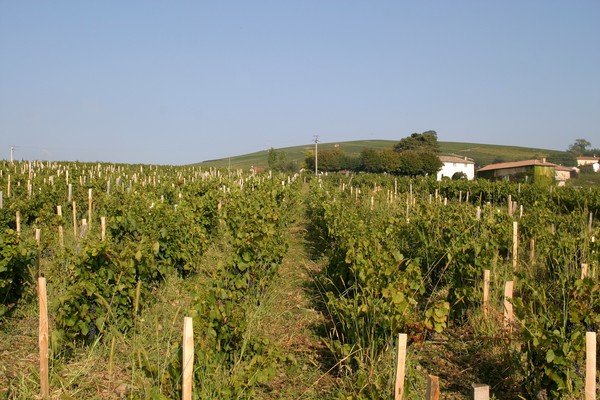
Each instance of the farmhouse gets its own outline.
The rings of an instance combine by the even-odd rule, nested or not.
[[[471,159],[466,157],[450,156],[438,156],[443,165],[441,169],[437,174],[437,181],[441,180],[443,177],[447,177],[452,178],[454,174],[459,173],[464,173],[466,177],[470,180],[474,179],[475,175],[474,161]]]
[[[595,164],[600,163],[600,157],[581,156],[576,158],[577,162],[577,166],[591,165]]]
[[[541,160],[528,160],[493,164],[483,167],[477,171],[477,176],[483,178],[494,180],[500,180],[502,179],[514,181],[521,181],[539,183],[547,183],[556,181],[562,183],[571,178],[574,172],[571,168],[565,167],[549,162],[548,163],[545,158]]]

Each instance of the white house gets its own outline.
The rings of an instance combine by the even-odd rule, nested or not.
[[[467,157],[449,156],[438,156],[443,165],[441,169],[437,174],[437,180],[440,180],[444,177],[452,178],[453,174],[462,172],[466,175],[467,179],[472,180],[475,176],[475,164],[473,160]]]
[[[577,162],[577,166],[581,166],[599,163],[600,161],[600,157],[581,156],[576,158]]]

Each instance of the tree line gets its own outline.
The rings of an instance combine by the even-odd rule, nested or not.
[[[319,150],[317,156],[317,169],[321,172],[335,172],[342,171],[384,173],[406,176],[420,176],[436,174],[441,168],[442,164],[438,157],[439,145],[436,132],[432,130],[421,133],[414,133],[402,139],[392,147],[380,150],[369,148],[363,149],[359,155],[350,155],[340,148],[329,150]],[[285,170],[286,160],[285,154],[270,148],[268,160],[270,168],[274,170]],[[304,167],[310,170],[315,170],[315,152],[311,150],[305,153]]]

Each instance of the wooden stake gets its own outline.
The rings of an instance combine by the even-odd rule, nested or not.
[[[597,371],[596,362],[597,346],[596,342],[597,336],[596,332],[586,332],[586,365],[585,388],[585,400],[593,400],[597,399],[596,377]]]
[[[476,212],[476,220],[480,220],[481,218],[481,207],[478,206]]]
[[[588,229],[591,234],[592,231],[593,218],[593,214],[591,211],[589,214],[589,218]]]
[[[64,240],[63,227],[61,224],[58,228],[59,242],[60,247],[64,247]]]
[[[20,212],[18,211],[16,211],[16,232],[19,237],[21,229],[20,222]]]
[[[535,261],[535,239],[532,238],[530,241],[530,263],[532,263],[532,265]]]
[[[72,184],[68,184],[68,202],[71,202],[72,200]],[[68,178],[68,171],[67,173],[67,180]]]
[[[3,193],[4,192],[0,191],[0,209],[4,208],[3,207]]]
[[[182,369],[182,400],[192,400],[192,383],[193,365],[194,353],[193,332],[192,317],[184,317],[183,336],[183,346]]]
[[[77,237],[77,218],[76,207],[76,203],[74,200],[72,203],[72,211],[73,221],[74,237]]]
[[[105,241],[105,237],[106,223],[106,217],[102,216],[101,219],[101,241]]]
[[[589,269],[588,264],[586,263],[582,263],[581,266],[582,267],[581,274],[581,278],[582,280],[588,277]]]
[[[486,316],[488,312],[489,285],[490,287],[490,270],[485,269],[487,270],[484,270],[484,278],[483,299],[483,311]]]
[[[92,219],[92,190],[91,187],[88,191],[88,229],[90,229],[91,231]]]
[[[62,209],[61,205],[57,205],[57,215],[62,217]]]
[[[508,197],[508,215],[511,216],[513,215],[513,210],[512,205],[513,207],[512,201],[512,197],[510,194]]]
[[[46,398],[49,396],[48,365],[48,325],[47,308],[46,285],[46,279],[43,277],[38,277],[39,319],[39,356],[40,392],[42,398]]]
[[[38,250],[38,252],[41,246],[41,229],[37,228],[35,230],[35,237],[37,244]]]
[[[513,318],[513,306],[510,301],[513,296],[513,281],[508,281],[505,283],[504,302],[504,321],[505,327],[509,328],[512,326]]]
[[[518,260],[518,222],[514,221],[513,224],[513,252],[512,256],[513,270],[515,270],[516,272]]]
[[[440,391],[439,378],[436,376],[432,375],[428,375],[427,378],[427,386],[425,398],[427,400],[439,400],[440,398]]]
[[[398,337],[398,349],[397,362],[396,377],[394,395],[394,400],[403,400],[404,390],[405,366],[406,362],[407,336],[407,334],[400,333]]]
[[[488,385],[480,384],[473,384],[473,399],[476,400],[489,400],[489,387]]]

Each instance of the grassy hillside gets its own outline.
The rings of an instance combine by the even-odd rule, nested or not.
[[[553,150],[512,146],[454,142],[440,142],[441,154],[452,154],[470,157],[480,166],[487,165],[497,161],[515,161],[563,154],[566,152]],[[226,168],[230,166],[235,169],[239,168],[246,169],[252,166],[267,168],[267,150],[234,157],[201,162],[195,165],[206,167]],[[334,149],[336,144],[348,154],[357,155],[365,148],[381,149],[392,146],[398,142],[397,140],[363,140],[333,143],[319,143],[319,150]],[[314,144],[276,149],[286,153],[288,160],[296,162],[300,168],[303,163],[306,151],[314,149]]]

